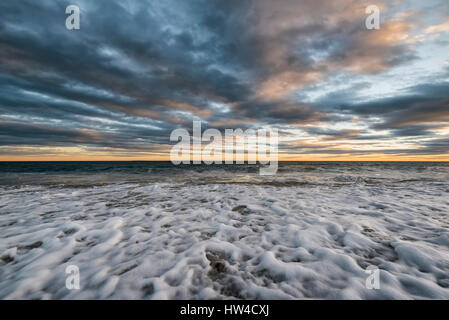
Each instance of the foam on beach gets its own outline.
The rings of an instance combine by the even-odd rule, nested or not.
[[[13,188],[3,186],[0,195],[0,298],[15,299],[270,299],[449,299],[449,187],[446,183],[422,181],[394,185],[365,183],[300,185],[227,183],[197,184],[153,182],[149,183],[113,183],[87,187],[30,185]],[[68,290],[65,285],[67,275],[65,271],[68,265],[77,265],[80,272],[80,290]],[[367,275],[365,270],[370,265],[380,268],[380,290],[368,290],[365,285]]]

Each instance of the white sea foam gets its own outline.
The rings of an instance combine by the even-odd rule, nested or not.
[[[449,188],[441,184],[411,183],[393,187],[382,185],[358,184],[320,186],[240,184],[211,184],[153,183],[117,183],[79,188],[66,187],[28,186],[17,188],[2,188],[0,196],[0,298],[85,299],[121,298],[128,299],[208,299],[212,298],[279,299],[313,298],[336,299],[398,299],[431,298],[449,299]],[[380,290],[370,290],[365,287],[365,267],[372,265],[380,267]],[[67,275],[64,271],[68,265],[77,265],[80,271],[80,290],[68,290],[65,285]]]

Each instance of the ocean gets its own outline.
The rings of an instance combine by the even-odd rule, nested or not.
[[[0,162],[0,298],[19,299],[341,299],[449,299],[449,163],[437,162],[280,162],[277,174],[273,176],[260,176],[258,165],[174,165],[169,162]],[[67,266],[76,266],[79,271],[80,288],[73,290],[66,287]],[[366,284],[372,268],[378,268],[379,288],[371,288]]]

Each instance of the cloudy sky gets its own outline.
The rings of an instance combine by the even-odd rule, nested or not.
[[[192,128],[192,120],[201,120],[209,129],[274,127],[280,129],[280,160],[449,160],[449,5],[447,0],[400,0],[378,1],[350,0],[237,0],[91,1],[22,0],[0,2],[0,160],[144,160],[169,159],[170,133],[176,128]],[[380,30],[367,30],[365,26],[365,8],[372,3],[380,7]],[[81,11],[80,30],[67,30],[65,8],[71,4],[77,5]]]

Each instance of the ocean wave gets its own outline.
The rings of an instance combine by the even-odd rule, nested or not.
[[[425,189],[412,186],[401,188],[363,184],[351,185],[350,189],[321,186],[228,183],[218,184],[201,184],[161,182],[149,183],[128,183],[123,182],[85,188],[36,186],[3,189],[0,195],[0,298],[17,299],[243,299],[380,299],[449,298],[449,204],[444,196],[445,186],[425,182]],[[69,264],[79,267],[81,278],[81,290],[65,289],[66,268]],[[372,264],[380,269],[381,290],[367,290],[365,269]]]

